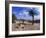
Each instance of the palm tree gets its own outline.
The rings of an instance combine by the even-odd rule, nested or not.
[[[32,26],[34,23],[34,15],[38,15],[36,12],[35,10],[34,12],[35,8],[33,8],[29,11],[29,15],[32,16]]]
[[[13,13],[12,15],[12,23],[14,23],[16,19],[16,17]]]
[[[30,17],[32,14],[32,26],[34,23],[34,14],[33,10],[30,10],[29,13]]]

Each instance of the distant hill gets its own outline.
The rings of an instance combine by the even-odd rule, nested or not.
[[[29,20],[17,19],[19,21],[26,21],[31,22],[33,21]],[[40,20],[34,20],[34,23],[40,23]]]
[[[40,23],[40,20],[36,20],[33,22],[37,23]]]
[[[40,23],[40,20],[34,20],[34,23]],[[33,22],[29,20],[28,22]]]

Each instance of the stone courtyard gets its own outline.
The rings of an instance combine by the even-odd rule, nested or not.
[[[31,22],[24,21],[24,24],[23,21],[16,21],[16,22],[12,24],[12,31],[22,31],[33,30],[40,30],[40,23],[34,23],[33,26]]]

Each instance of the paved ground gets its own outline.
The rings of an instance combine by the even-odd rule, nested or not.
[[[12,31],[20,31],[31,30],[40,30],[40,23],[34,23],[34,25],[31,24],[33,23],[31,23],[19,24],[13,23],[12,27]]]

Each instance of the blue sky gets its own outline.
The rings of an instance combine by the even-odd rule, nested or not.
[[[18,19],[23,19],[28,20],[32,20],[32,16],[29,15],[29,11],[33,9],[34,13],[36,13],[36,15],[34,15],[34,20],[36,20],[40,19],[40,13],[39,8],[31,7],[33,8],[25,7],[12,7],[12,12],[17,18]],[[38,14],[38,15],[37,16],[37,14]]]

